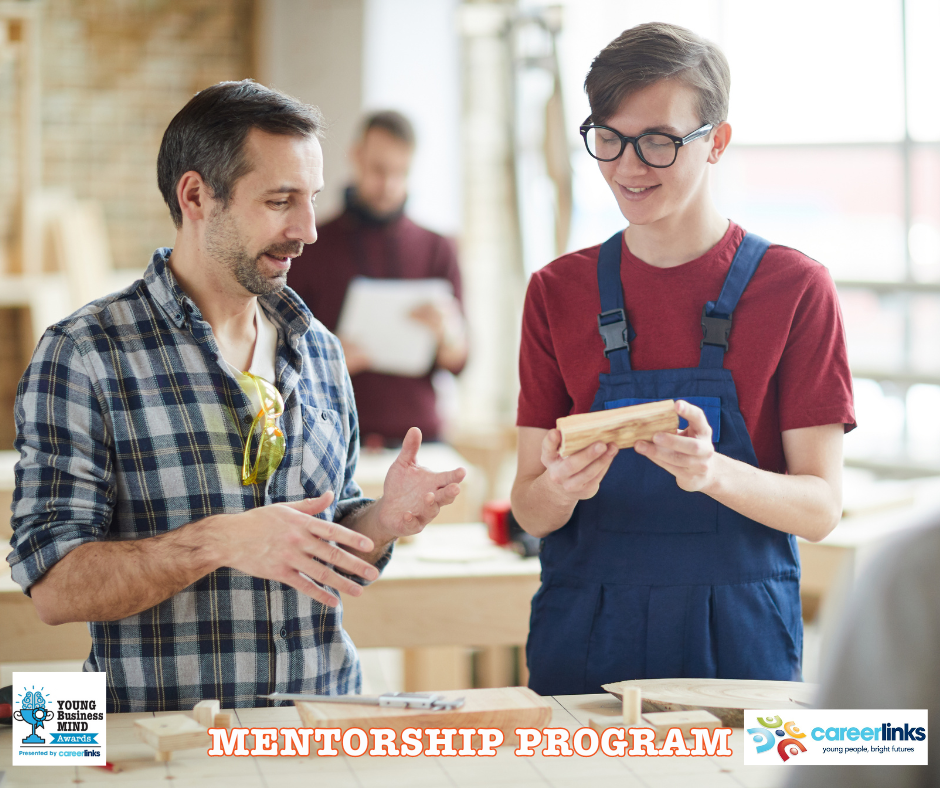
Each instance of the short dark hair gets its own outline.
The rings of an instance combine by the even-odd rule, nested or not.
[[[383,110],[369,114],[363,121],[360,139],[364,139],[369,131],[375,129],[380,129],[390,134],[396,138],[404,142],[410,147],[415,147],[416,138],[413,126],[409,119],[401,113],[394,110]]]
[[[626,30],[603,49],[593,60],[584,83],[591,109],[591,118],[594,123],[604,123],[615,115],[624,100],[634,92],[665,79],[675,79],[694,89],[698,95],[698,110],[701,122],[717,125],[727,119],[730,88],[730,70],[725,56],[717,46],[685,28],[665,23],[645,23]]]
[[[212,192],[212,196],[227,206],[237,180],[249,172],[251,165],[244,153],[244,144],[250,130],[254,128],[273,134],[320,137],[324,123],[319,109],[248,79],[237,82],[222,82],[198,92],[174,117],[164,133],[157,161],[158,185],[177,228],[182,227],[182,211],[176,193],[178,181],[188,171],[198,172]]]

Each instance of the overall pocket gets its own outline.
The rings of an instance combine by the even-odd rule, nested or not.
[[[541,695],[579,694],[596,691],[585,689],[589,640],[596,616],[600,586],[565,580],[553,579],[544,582],[533,598],[528,641],[526,647],[527,662],[530,673],[528,686]]]
[[[626,449],[618,454],[601,484],[598,493],[599,530],[605,531],[635,533],[713,533],[717,531],[718,503],[703,493],[691,493],[680,489],[673,475],[631,449]],[[676,396],[703,409],[713,432],[713,442],[718,443],[721,426],[721,401],[719,397]],[[653,399],[623,398],[606,402],[605,410],[657,401]],[[680,419],[680,429],[684,429],[688,423]]]
[[[718,502],[703,493],[684,491],[678,487],[675,477],[632,449],[620,450],[601,483],[597,494],[598,530],[626,533],[713,533],[717,531]]]

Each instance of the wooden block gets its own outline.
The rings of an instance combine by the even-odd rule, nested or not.
[[[220,702],[217,700],[204,700],[194,705],[193,712],[193,719],[205,728],[212,726],[215,715],[220,713]]]
[[[599,734],[603,734],[607,730],[612,728],[623,729],[625,732],[625,736],[630,736],[626,732],[627,728],[622,721],[620,721],[615,718],[603,718],[601,719],[589,718],[589,726]]]
[[[650,440],[657,432],[677,432],[679,421],[672,399],[655,402],[558,418],[555,423],[562,436],[560,455],[566,457],[596,442],[613,443],[622,449],[632,448],[638,440]]]
[[[230,731],[235,725],[235,713],[228,711],[224,712],[215,713],[211,727],[216,728],[223,728]]]
[[[623,724],[626,726],[634,726],[639,725],[641,721],[642,705],[642,696],[639,688],[633,687],[624,689],[622,701],[623,715]]]
[[[656,731],[656,741],[663,741],[671,728],[679,728],[682,732],[684,738],[691,738],[691,728],[704,728],[712,731],[722,725],[721,720],[713,714],[703,710],[688,710],[673,712],[655,712],[643,715],[643,719],[637,727],[649,727]]]
[[[391,728],[399,734],[406,728],[492,728],[502,730],[505,744],[517,744],[515,729],[521,727],[544,728],[551,722],[552,707],[548,701],[526,687],[506,687],[508,688],[476,689],[440,692],[447,699],[465,697],[465,705],[456,710],[436,711],[338,703],[320,703],[299,701],[295,704],[305,726],[317,728],[329,727],[345,729],[357,727],[367,731],[371,728]],[[480,735],[474,735],[472,747],[480,747]]]
[[[156,750],[156,758],[159,762],[169,760],[172,751],[196,748],[209,748],[212,741],[205,727],[184,713],[158,717],[134,720],[134,728],[141,740]]]

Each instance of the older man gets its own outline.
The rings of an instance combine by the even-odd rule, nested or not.
[[[410,431],[378,502],[365,500],[353,479],[358,453],[357,415],[340,345],[285,285],[292,259],[316,239],[314,201],[323,184],[318,110],[250,81],[218,84],[196,95],[175,117],[165,133],[158,159],[158,181],[178,231],[174,249],[157,249],[143,278],[124,291],[96,301],[45,331],[20,385],[16,404],[17,448],[21,451],[14,502],[12,572],[47,624],[89,621],[94,645],[84,669],[107,672],[108,711],[179,710],[211,697],[228,707],[254,706],[269,692],[350,693],[360,689],[361,675],[355,648],[342,628],[341,593],[358,596],[389,559],[394,538],[418,531],[457,495],[462,469],[436,475],[414,464],[421,433]]]

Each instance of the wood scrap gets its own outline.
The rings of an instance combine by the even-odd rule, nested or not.
[[[642,707],[644,715],[654,712],[703,709],[720,718],[724,727],[742,728],[744,709],[801,709],[812,703],[819,685],[800,682],[717,679],[644,679],[603,685],[603,689],[621,699],[624,687],[638,687],[642,693]]]
[[[721,720],[713,714],[703,710],[687,710],[689,711],[665,712],[655,712],[644,715],[642,722],[636,727],[651,727],[656,733],[656,742],[664,741],[669,729],[677,728],[681,730],[684,738],[692,738],[691,728],[702,728],[712,731],[722,726]]]
[[[398,735],[406,728],[488,728],[501,730],[504,735],[504,745],[518,743],[515,729],[524,727],[541,729],[550,724],[553,706],[548,701],[526,687],[506,687],[501,688],[475,689],[440,692],[446,698],[465,697],[465,704],[459,709],[444,711],[434,711],[365,705],[299,701],[295,703],[304,725],[315,728],[359,728],[367,731],[371,728],[387,728],[395,730]],[[472,736],[472,747],[480,747],[480,735]],[[370,735],[370,747],[374,744]]]
[[[174,714],[151,718],[134,720],[134,728],[139,738],[156,751],[156,761],[169,761],[173,751],[197,748],[209,748],[211,740],[206,728],[186,714]]]
[[[226,711],[224,712],[219,712],[215,714],[212,723],[210,727],[215,728],[223,728],[230,731],[235,725],[235,721],[236,721],[234,712]]]
[[[196,703],[193,709],[193,719],[205,728],[210,728],[213,724],[215,715],[220,714],[220,701],[214,700],[204,700]]]
[[[649,440],[658,432],[676,432],[679,424],[679,417],[675,410],[674,400],[661,401],[563,417],[556,419],[556,427],[561,432],[562,440],[559,452],[561,456],[566,457],[597,442],[612,443],[623,449],[632,448],[638,440]]]

